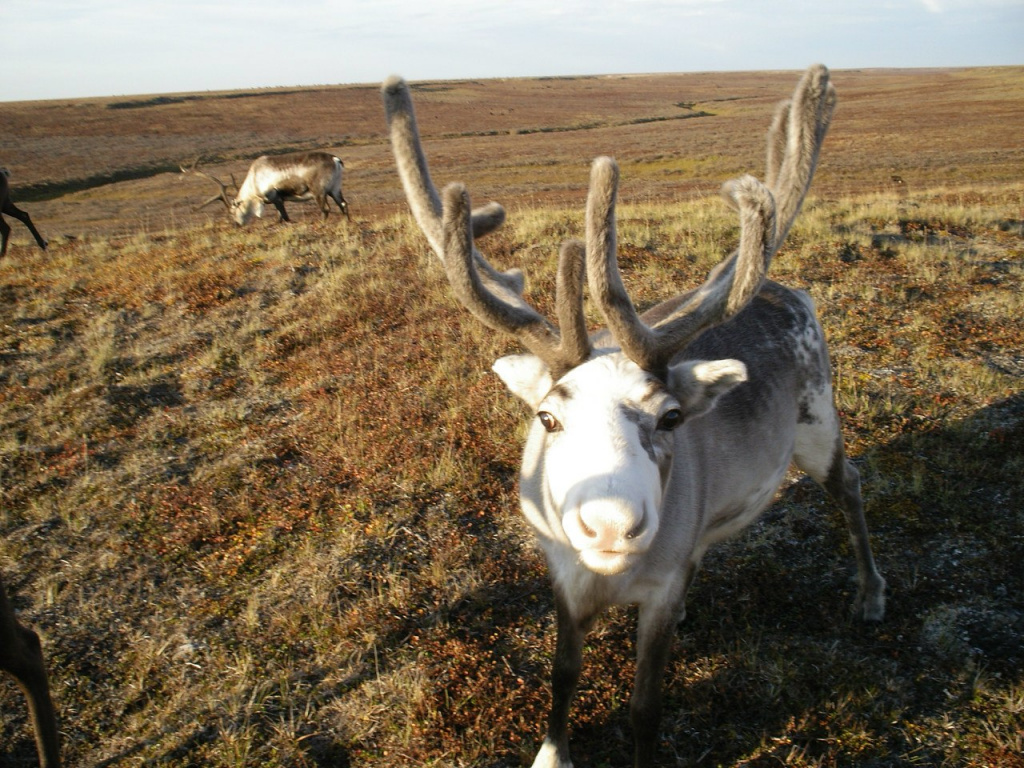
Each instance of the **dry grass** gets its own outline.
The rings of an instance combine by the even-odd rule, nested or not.
[[[386,140],[378,89],[375,85],[310,88],[0,104],[0,156],[10,171],[16,201],[31,202],[33,218],[47,237],[160,232],[224,216],[212,207],[199,217],[189,209],[214,191],[209,181],[179,178],[178,167],[202,155],[205,166],[224,179],[232,172],[240,179],[253,158],[262,153],[321,147],[339,154],[346,164],[345,193],[354,216],[373,220],[406,210]],[[415,83],[421,131],[435,166],[457,174],[476,195],[527,208],[582,205],[589,160],[600,154],[615,154],[623,170],[624,194],[640,202],[663,202],[715,194],[722,180],[759,168],[771,106],[791,92],[794,72],[736,72],[665,75],[522,79]],[[984,69],[850,70],[833,72],[841,100],[815,185],[818,195],[835,197],[893,191],[892,175],[904,178],[904,192],[965,183],[1006,184],[1024,179],[1024,155],[1017,128],[1024,120],[1024,67]],[[136,108],[112,108],[127,102]]]
[[[57,237],[46,255],[16,239],[0,270],[0,565],[23,618],[43,634],[70,765],[346,766],[445,765],[509,766],[528,763],[542,731],[554,623],[545,570],[516,511],[515,479],[524,413],[486,368],[513,344],[484,330],[454,304],[417,231],[385,198],[372,216],[348,187],[357,220],[230,228],[223,222],[139,216],[138,200],[107,224],[73,240]],[[847,617],[853,579],[843,530],[816,487],[794,477],[758,526],[708,556],[670,665],[661,752],[664,761],[695,765],[891,766],[896,765],[1021,766],[1024,517],[1021,294],[1024,280],[1024,187],[999,176],[986,158],[1022,156],[993,142],[959,164],[965,181],[934,183],[935,166],[899,155],[908,190],[840,175],[857,164],[842,137],[870,83],[906,93],[917,83],[907,74],[839,73],[843,108],[822,158],[826,191],[811,201],[772,270],[776,278],[812,292],[830,337],[847,440],[862,472],[877,556],[892,589],[887,621],[862,628]],[[695,282],[733,242],[735,228],[723,204],[701,195],[671,203],[671,150],[656,162],[640,143],[663,123],[576,132],[514,133],[511,129],[621,118],[569,103],[566,114],[482,115],[457,138],[434,138],[438,168],[454,168],[479,145],[517,149],[489,170],[470,162],[469,179],[510,204],[510,222],[485,243],[497,263],[527,267],[533,300],[549,308],[555,252],[562,237],[579,235],[590,142],[640,133],[625,149],[621,261],[628,283],[642,305]],[[626,711],[631,677],[633,614],[617,610],[589,640],[574,722],[574,753],[580,765],[625,764],[630,753]],[[17,689],[0,680],[0,755],[10,765],[33,765],[33,747]],[[59,208],[89,193],[111,201],[133,190],[154,206],[166,192],[155,177],[27,205],[46,233],[70,229]],[[502,173],[533,158],[572,193],[500,196]],[[763,136],[764,115],[790,78],[766,74],[755,101],[715,103]],[[416,95],[468,104],[491,86],[511,94],[516,83],[482,83]],[[758,168],[757,151],[722,150],[711,174]],[[540,110],[546,93],[607,84],[599,80],[520,84]],[[1020,94],[1021,72],[975,72],[995,93]],[[629,153],[648,157],[639,179],[630,176]],[[990,112],[976,127],[986,137],[1000,136]],[[433,136],[456,130],[442,109]],[[964,73],[921,74],[955,83]],[[492,124],[505,135],[474,135]]]

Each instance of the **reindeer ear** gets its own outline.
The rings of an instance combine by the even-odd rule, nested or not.
[[[717,399],[748,379],[746,367],[741,361],[733,359],[711,361],[691,360],[670,367],[667,382],[668,389],[677,397],[687,418],[692,418],[704,414],[714,406]]]
[[[554,385],[549,369],[540,358],[532,354],[520,354],[502,357],[493,364],[492,369],[502,380],[511,392],[527,403],[531,408],[536,409]]]

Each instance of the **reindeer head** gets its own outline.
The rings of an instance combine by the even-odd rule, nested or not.
[[[229,211],[233,219],[237,225],[242,226],[246,225],[254,216],[261,219],[263,212],[264,205],[260,199],[250,197],[248,198],[235,198],[229,205]]]
[[[687,360],[679,354],[705,331],[728,320],[744,309],[762,286],[770,260],[782,242],[805,195],[835,103],[825,67],[809,69],[793,99],[778,108],[769,141],[768,187],[749,175],[724,185],[723,194],[739,214],[741,233],[739,249],[718,265],[699,289],[665,303],[641,319],[626,291],[617,265],[615,209],[619,169],[610,157],[597,158],[592,167],[586,215],[586,242],[568,241],[561,248],[556,287],[557,327],[524,301],[522,272],[495,270],[474,246],[474,240],[504,223],[504,211],[496,202],[474,211],[464,185],[450,184],[440,196],[433,185],[419,139],[411,98],[405,82],[395,76],[384,82],[383,95],[397,167],[414,216],[443,265],[456,298],[488,327],[514,335],[530,352],[498,359],[493,369],[513,393],[526,402],[537,414],[528,438],[521,474],[521,500],[524,513],[547,547],[570,547],[590,570],[604,575],[623,572],[651,545],[659,529],[659,510],[677,445],[673,433],[711,409],[719,398],[746,379],[746,369],[740,360]],[[582,305],[584,273],[590,293],[606,320],[608,332],[588,337]],[[783,226],[776,228],[776,206]]]
[[[188,168],[183,165],[179,166],[181,173],[187,175],[195,175],[209,180],[218,186],[219,191],[200,204],[193,207],[193,211],[198,211],[215,202],[222,202],[234,221],[240,225],[244,225],[252,216],[251,206],[246,206],[244,201],[237,200],[228,192],[228,185],[213,175],[198,169],[201,158],[197,158]],[[230,178],[237,193],[238,187],[233,175]],[[262,205],[260,211],[257,215],[262,215]]]

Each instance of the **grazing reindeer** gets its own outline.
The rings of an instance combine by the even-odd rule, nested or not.
[[[326,219],[330,211],[328,198],[332,199],[350,221],[348,205],[341,192],[343,161],[328,152],[312,151],[260,157],[253,161],[236,197],[230,200],[227,185],[212,175],[195,170],[196,163],[189,169],[181,167],[183,173],[191,172],[209,179],[220,185],[220,192],[204,202],[199,208],[217,201],[223,202],[238,225],[245,226],[253,216],[262,217],[264,203],[272,203],[278,211],[282,221],[291,222],[284,206],[284,201],[304,201],[315,200]]]
[[[11,199],[9,181],[10,172],[5,168],[0,168],[0,214],[5,214],[15,217],[23,223],[29,230],[42,250],[46,250],[47,244],[35,227],[28,213],[15,206]],[[6,255],[11,228],[0,215],[0,259]]]
[[[59,740],[55,712],[50,696],[43,656],[39,639],[35,632],[19,624],[6,595],[2,580],[0,580],[0,668],[13,675],[26,695],[35,733],[41,768],[60,768]]]
[[[860,575],[855,611],[863,620],[880,621],[884,611],[884,581],[874,564],[862,509],[858,472],[846,458],[831,390],[829,360],[822,331],[807,294],[764,280],[767,265],[782,243],[806,195],[836,100],[826,67],[810,67],[790,100],[778,108],[769,134],[767,184],[745,175],[723,189],[739,214],[741,232],[739,249],[714,269],[703,285],[638,315],[624,287],[617,264],[615,210],[618,170],[611,157],[593,161],[586,217],[586,244],[571,240],[562,247],[558,271],[555,327],[524,300],[522,273],[496,271],[473,245],[473,240],[503,223],[504,211],[496,202],[473,212],[465,187],[453,183],[438,196],[423,155],[408,86],[392,76],[382,89],[396,163],[413,214],[445,269],[456,297],[487,326],[514,335],[531,353],[500,358],[493,367],[505,384],[537,413],[526,442],[520,474],[521,508],[547,558],[555,597],[557,633],[549,727],[533,766],[569,768],[568,713],[581,670],[583,639],[598,615],[611,605],[639,605],[636,675],[630,709],[637,767],[653,764],[661,707],[661,683],[676,623],[685,615],[685,596],[707,547],[749,525],[772,499],[791,460],[826,488],[845,513]],[[588,338],[582,307],[583,274],[609,328]]]

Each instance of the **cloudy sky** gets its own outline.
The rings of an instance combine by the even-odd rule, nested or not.
[[[345,83],[376,83],[395,72],[411,80],[617,73],[797,69],[819,60],[833,68],[963,66],[1024,64],[1024,0],[493,0],[44,0],[0,0],[0,28],[3,32],[4,75],[0,80],[0,101]]]

